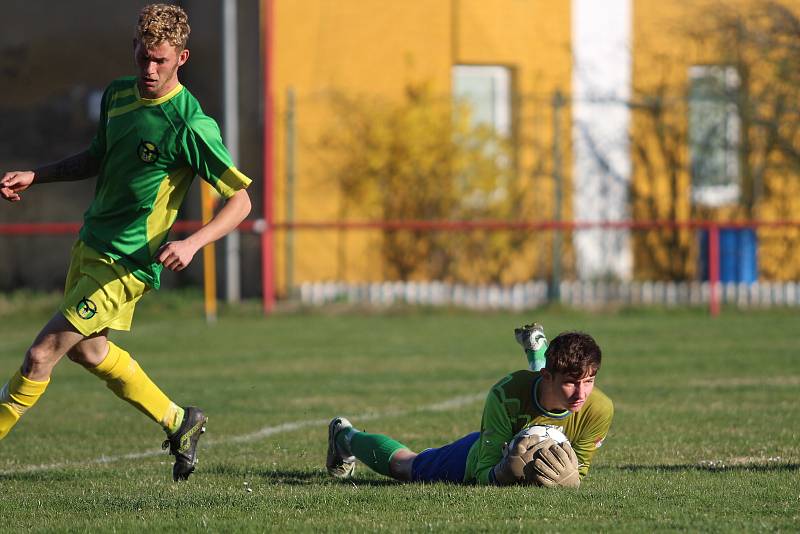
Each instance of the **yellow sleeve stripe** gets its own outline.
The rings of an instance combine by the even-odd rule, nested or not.
[[[244,189],[250,185],[252,181],[235,167],[229,167],[221,176],[215,186],[216,188],[224,198],[229,198],[235,194],[239,190]]]
[[[118,100],[128,97],[133,97],[135,94],[134,88],[130,88],[114,92],[111,101],[112,106]]]
[[[130,104],[109,110],[108,113],[108,118],[119,116],[139,108],[143,105],[139,100]]]

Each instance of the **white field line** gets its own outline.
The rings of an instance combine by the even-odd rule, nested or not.
[[[149,450],[145,451],[109,456],[104,455],[93,459],[44,464],[20,466],[12,469],[0,470],[0,475],[11,475],[24,473],[54,471],[66,468],[85,467],[122,461],[146,458],[166,454],[163,450]],[[262,428],[254,432],[235,436],[204,440],[202,448],[238,443],[247,443],[257,441],[272,436],[311,427],[319,428],[323,436],[330,419],[316,419],[314,420],[300,420]],[[354,421],[358,422],[428,411],[448,411],[485,399],[485,394],[455,397],[438,403],[404,410],[390,411],[379,413],[368,413],[360,415],[354,417]]]

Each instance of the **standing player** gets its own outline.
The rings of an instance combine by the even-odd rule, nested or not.
[[[577,486],[589,470],[592,457],[607,435],[613,415],[613,405],[610,399],[593,385],[601,362],[601,350],[592,337],[581,332],[566,332],[556,337],[548,347],[541,326],[533,324],[515,330],[515,336],[525,350],[533,367],[534,354],[546,347],[546,363],[540,371],[522,370],[509,374],[492,387],[485,402],[480,432],[473,432],[448,445],[415,453],[402,444],[386,436],[358,431],[343,417],[334,418],[329,425],[329,441],[326,465],[329,474],[338,478],[351,477],[357,458],[377,472],[401,481],[445,482],[508,485],[525,480],[544,486]],[[570,442],[560,446],[550,439],[538,444],[524,430],[536,425],[560,426]],[[525,464],[534,460],[534,470],[525,469]]]
[[[200,408],[179,406],[166,396],[127,352],[108,340],[109,329],[129,330],[137,301],[151,289],[158,289],[161,269],[184,270],[198,250],[234,230],[252,208],[246,188],[252,181],[235,168],[223,144],[217,124],[203,113],[197,100],[178,81],[178,70],[188,59],[187,41],[190,31],[187,15],[180,7],[158,3],[141,9],[133,45],[137,76],[114,80],[104,92],[97,134],[86,151],[59,162],[32,170],[6,172],[0,180],[0,196],[12,202],[20,201],[22,193],[32,185],[51,182],[81,180],[97,175],[95,196],[84,217],[78,241],[74,245],[62,304],[28,349],[21,366],[0,391],[0,440],[7,434],[22,415],[35,404],[48,385],[53,368],[64,354],[106,382],[108,388],[162,426],[168,435],[164,445],[175,458],[172,478],[183,481],[195,470],[197,442],[208,420]],[[197,173],[228,200],[214,218],[184,240],[166,241],[188,188]]]

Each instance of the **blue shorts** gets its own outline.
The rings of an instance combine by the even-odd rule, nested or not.
[[[463,482],[469,450],[478,438],[481,433],[473,432],[452,443],[439,448],[432,448],[422,451],[414,460],[412,467],[412,481],[433,482],[439,481],[459,483]]]

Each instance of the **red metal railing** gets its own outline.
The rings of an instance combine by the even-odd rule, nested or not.
[[[263,219],[244,221],[239,228],[243,232],[262,234],[262,268],[263,306],[266,314],[273,309],[275,294],[273,275],[273,232],[291,230],[360,230],[371,229],[462,232],[482,230],[502,231],[507,230],[536,230],[573,231],[593,229],[617,229],[640,230],[665,229],[700,229],[708,231],[708,258],[710,295],[709,310],[712,317],[720,313],[719,283],[720,279],[720,255],[719,236],[720,230],[732,228],[800,227],[800,221],[759,221],[755,220],[732,222],[696,221],[580,221],[566,222],[544,221],[499,221],[495,220],[461,221],[390,220],[384,221],[347,221],[339,222],[319,221],[279,222],[269,226]],[[80,223],[67,222],[63,223],[0,223],[0,235],[24,236],[35,235],[76,235],[81,227]],[[179,233],[195,231],[202,225],[201,221],[177,221],[172,230]]]

